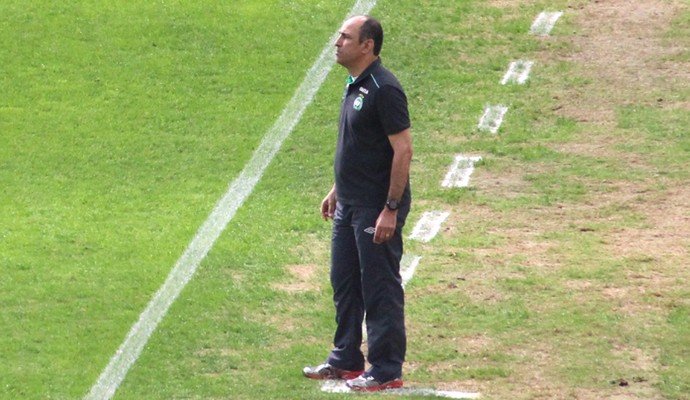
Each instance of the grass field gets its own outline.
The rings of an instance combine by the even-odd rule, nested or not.
[[[412,180],[415,201],[407,232],[425,210],[447,210],[451,216],[431,243],[406,242],[409,253],[424,257],[406,290],[409,349],[404,378],[408,387],[479,392],[488,399],[690,399],[690,191],[687,161],[690,155],[690,3],[684,0],[625,1],[380,0],[373,11],[387,29],[382,59],[404,84],[410,101],[415,149]],[[304,77],[306,72],[354,3],[312,0],[270,1],[246,0],[206,5],[184,0],[143,3],[91,0],[72,3],[7,1],[0,3],[0,179],[5,193],[0,199],[0,399],[77,399],[85,396],[230,183],[239,174]],[[318,204],[332,183],[332,162],[344,71],[336,66],[265,174],[158,327],[114,397],[118,399],[325,399],[346,396],[321,392],[319,384],[301,377],[301,368],[326,358],[334,327],[328,272],[330,226],[318,217]],[[455,153],[482,155],[469,188],[444,190],[439,185]],[[486,104],[508,104],[509,110],[497,135],[477,130],[477,123]],[[526,85],[499,85],[509,63],[520,58],[536,62]],[[565,11],[549,38],[526,33],[537,14],[545,10]]]

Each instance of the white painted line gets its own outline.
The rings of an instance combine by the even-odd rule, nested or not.
[[[533,65],[533,61],[522,60],[518,60],[510,63],[508,70],[501,81],[502,86],[508,83],[516,83],[522,85],[528,80],[531,69]]]
[[[440,229],[441,225],[449,215],[449,212],[436,211],[431,212],[424,212],[412,232],[409,238],[424,242],[428,242],[435,237]]]
[[[544,12],[540,13],[533,23],[530,29],[529,33],[534,35],[541,36],[548,36],[558,20],[563,14],[563,12]]]
[[[191,279],[200,264],[237,211],[251,193],[284,141],[289,135],[314,97],[334,65],[334,55],[333,46],[338,34],[334,33],[325,46],[280,116],[265,135],[261,143],[238,177],[231,183],[227,191],[219,201],[173,268],[164,283],[154,296],[131,329],[125,339],[85,398],[91,400],[104,400],[112,397],[127,374],[129,369],[137,360],[152,334],[182,290]],[[367,14],[375,5],[377,0],[358,0],[348,15]]]
[[[347,387],[345,381],[341,380],[325,380],[321,386],[321,391],[329,393],[348,393],[352,392],[350,388]]]
[[[417,268],[422,257],[421,256],[403,255],[401,262],[400,273],[402,280],[402,286],[405,287],[407,283],[411,280]]]
[[[468,187],[470,178],[474,170],[474,164],[483,158],[479,156],[470,156],[456,155],[453,163],[449,169],[441,185],[446,188],[457,187]]]
[[[505,115],[508,110],[508,107],[501,105],[497,105],[495,106],[487,106],[478,124],[478,128],[483,131],[489,131],[492,133],[496,134],[502,123]]]
[[[421,388],[409,388],[406,387],[398,389],[390,389],[382,391],[381,393],[389,395],[410,396],[433,396],[454,399],[477,399],[481,397],[480,393],[438,390]],[[347,387],[345,381],[341,380],[325,380],[321,386],[321,391],[328,393],[351,393],[353,391]]]

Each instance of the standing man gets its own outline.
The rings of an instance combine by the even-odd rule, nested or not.
[[[393,74],[383,67],[379,55],[383,41],[383,31],[379,22],[368,16],[357,16],[346,21],[342,26],[335,44],[337,62],[349,71],[339,122],[339,133],[334,164],[335,184],[321,203],[322,218],[333,220],[331,266],[331,283],[333,288],[337,327],[334,337],[334,348],[323,365],[303,368],[304,376],[315,379],[347,379],[346,385],[354,390],[371,391],[402,387],[402,367],[406,350],[406,338],[404,316],[404,294],[399,270],[403,250],[402,229],[411,205],[409,174],[412,151],[409,116],[406,96],[400,84]],[[366,314],[369,369],[365,371],[365,360],[362,351],[362,323]]]

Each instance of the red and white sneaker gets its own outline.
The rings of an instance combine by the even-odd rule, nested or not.
[[[377,391],[389,389],[394,389],[403,387],[403,382],[402,378],[398,378],[387,382],[380,382],[375,379],[371,376],[360,375],[358,378],[351,379],[346,382],[347,387],[353,390],[358,391]]]
[[[341,369],[326,363],[314,367],[305,367],[303,370],[303,374],[308,378],[321,380],[330,379],[342,379],[346,380],[350,379],[354,379],[360,376],[365,370],[357,371],[353,371]]]

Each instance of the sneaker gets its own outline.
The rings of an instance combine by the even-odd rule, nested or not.
[[[317,379],[321,380],[328,379],[346,379],[344,380],[353,379],[358,377],[365,371],[353,371],[341,369],[335,367],[327,363],[325,363],[315,367],[305,367],[303,370],[303,374],[307,377],[313,379]]]
[[[378,391],[388,389],[394,389],[403,387],[403,382],[402,378],[398,378],[387,382],[382,383],[376,380],[373,376],[369,376],[361,375],[361,376],[347,381],[346,384],[350,389],[357,391]]]

